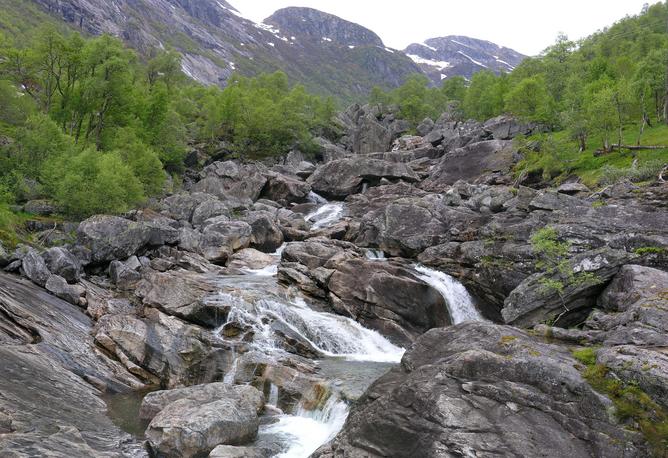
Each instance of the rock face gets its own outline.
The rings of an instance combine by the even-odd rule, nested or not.
[[[430,457],[472,455],[542,456],[546,455],[562,457],[619,456],[646,456],[640,438],[612,420],[608,412],[611,402],[593,390],[575,367],[576,362],[567,351],[557,346],[545,344],[516,329],[484,323],[466,323],[449,328],[432,330],[423,335],[403,358],[402,364],[377,381],[353,409],[343,429],[332,443],[315,452],[317,457],[362,456]]]
[[[217,196],[221,199],[241,204],[254,202],[259,198],[267,180],[263,174],[261,169],[258,165],[252,164],[241,164],[231,161],[224,162],[216,162],[206,167],[200,174],[201,180],[195,184],[192,190]]]
[[[249,386],[232,386],[222,383],[206,384],[175,390],[158,392],[149,394],[142,404],[141,416],[152,419],[146,433],[150,445],[156,454],[167,456],[201,456],[207,454],[218,445],[237,445],[249,442],[256,437],[259,425],[258,413],[264,408],[264,398],[259,391]]]
[[[117,456],[130,453],[132,449],[140,456],[140,445],[135,443],[106,416],[106,406],[98,396],[101,390],[117,391],[143,387],[140,381],[127,373],[121,365],[97,351],[90,335],[91,321],[79,308],[54,297],[27,281],[0,273],[0,359],[2,363],[2,376],[0,382],[0,455],[5,456],[102,456]]]
[[[318,168],[308,180],[314,191],[325,196],[336,198],[342,198],[360,191],[364,182],[372,186],[377,185],[381,179],[400,180],[411,182],[419,181],[417,175],[405,165],[400,163],[392,163],[381,160],[369,159],[362,157],[351,157],[343,159],[332,161]]]

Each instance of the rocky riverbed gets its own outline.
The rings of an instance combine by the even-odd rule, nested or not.
[[[392,456],[396,457],[493,456],[628,457],[663,456],[668,406],[668,191],[662,182],[639,187],[628,182],[593,191],[573,181],[556,188],[516,180],[510,171],[520,157],[511,139],[540,128],[503,117],[483,123],[453,121],[447,113],[418,127],[419,136],[403,136],[402,120],[371,107],[352,106],[337,119],[346,134],[337,145],[321,138],[322,158],[316,164],[293,152],[279,164],[215,162],[187,175],[183,190],[123,216],[97,215],[77,224],[59,224],[47,234],[53,245],[0,249],[0,409],[0,456],[90,456],[333,457]],[[562,251],[558,269],[548,266],[533,237],[546,228]]]

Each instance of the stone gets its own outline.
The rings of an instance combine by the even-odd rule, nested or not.
[[[404,356],[401,364],[379,379],[353,408],[342,430],[332,442],[322,447],[312,457],[354,456],[432,457],[455,456],[551,456],[563,458],[587,458],[593,456],[647,456],[642,437],[627,430],[610,415],[611,401],[595,391],[576,368],[578,364],[567,349],[545,343],[511,327],[479,322],[469,322],[448,328],[434,329],[424,334]]]
[[[314,191],[327,197],[342,198],[361,191],[363,182],[373,186],[377,185],[382,178],[401,180],[408,182],[416,182],[419,178],[409,167],[401,163],[393,163],[376,159],[369,159],[362,157],[356,156],[329,162],[317,168],[314,174],[310,176],[308,180]]]
[[[244,217],[245,221],[251,226],[251,241],[250,245],[254,248],[264,252],[271,253],[275,252],[284,242],[283,232],[275,219],[269,213],[260,211],[261,212],[251,212]]]
[[[276,455],[279,451],[266,448],[241,446],[218,445],[209,455],[209,458],[269,458]]]
[[[568,182],[562,184],[557,188],[557,192],[564,194],[572,195],[582,193],[589,193],[590,189],[585,185],[581,183],[575,182]]]
[[[70,283],[76,283],[81,279],[82,269],[81,263],[68,249],[61,247],[54,247],[47,250],[43,255],[43,257],[50,272],[51,272],[62,277]]]
[[[109,264],[108,273],[111,280],[120,290],[129,290],[134,288],[141,278],[141,275],[135,270],[129,267],[126,263],[119,261],[113,261]]]
[[[31,248],[23,258],[21,268],[26,277],[39,286],[44,287],[51,274],[43,258],[35,250]]]
[[[219,445],[241,445],[254,439],[257,434],[259,426],[258,414],[264,405],[264,399],[261,393],[252,387],[240,387],[230,386],[223,383],[218,383],[185,388],[175,395],[177,399],[169,401],[152,419],[146,432],[149,444],[155,453],[167,456],[197,456],[206,455]],[[189,391],[184,395],[183,390]]]
[[[632,305],[640,300],[646,300],[652,298],[668,291],[668,272],[662,271],[657,269],[636,265],[624,265],[619,272],[599,297],[597,301],[597,305],[602,308],[612,312],[624,312]]]
[[[135,254],[142,248],[149,244],[154,234],[152,229],[144,223],[135,222],[119,217],[107,215],[96,215],[82,222],[77,231],[79,243],[91,251],[91,262],[96,263],[109,262],[118,259],[125,259]]]
[[[244,205],[251,204],[258,199],[267,181],[262,168],[259,164],[243,164],[233,161],[215,162],[204,168],[200,174],[201,180],[192,187],[192,191],[206,193],[214,195],[223,201],[230,201],[233,205]]]
[[[23,210],[25,212],[33,215],[44,216],[49,216],[53,214],[57,213],[57,208],[55,204],[51,201],[47,200],[30,200],[24,205]]]
[[[303,180],[295,178],[279,173],[272,173],[267,175],[268,180],[262,191],[262,197],[276,202],[286,207],[292,203],[302,203],[306,201],[308,195],[311,191],[311,186]]]
[[[434,126],[434,122],[433,120],[429,118],[425,118],[416,128],[416,130],[417,134],[421,137],[425,137],[427,135],[433,130]]]
[[[227,316],[227,310],[218,306],[214,301],[210,300],[217,290],[214,284],[204,275],[178,269],[165,272],[146,271],[140,284],[136,287],[135,294],[142,299],[142,303],[146,306],[159,309],[165,313],[193,323],[212,328],[224,324]]]
[[[252,248],[248,248],[239,251],[232,255],[227,265],[228,269],[251,269],[253,270],[262,269],[274,263],[275,261],[275,257]]]
[[[199,227],[208,219],[224,216],[229,218],[231,213],[228,205],[218,200],[206,200],[194,208],[191,219],[191,221],[194,227]]]
[[[86,302],[85,298],[86,292],[85,288],[79,284],[71,285],[63,278],[57,275],[50,275],[45,284],[45,289],[54,295],[74,305],[85,307],[86,306]]]

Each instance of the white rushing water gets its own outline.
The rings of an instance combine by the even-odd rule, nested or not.
[[[316,210],[305,216],[305,220],[312,223],[311,231],[331,226],[343,217],[344,209],[344,204],[341,202],[329,202],[324,198],[313,192],[311,192],[308,197],[309,201],[318,204],[319,206]]]
[[[281,415],[278,422],[263,429],[261,434],[272,434],[282,439],[289,444],[289,448],[277,456],[281,458],[307,458],[323,444],[333,439],[343,426],[348,415],[349,411],[347,404],[331,395],[323,408],[313,411],[307,411],[300,407],[294,415]]]
[[[431,269],[417,264],[414,268],[419,273],[418,277],[437,290],[444,298],[448,307],[453,324],[457,324],[467,321],[483,321],[484,319],[475,306],[472,298],[464,286],[452,277],[442,272]]]

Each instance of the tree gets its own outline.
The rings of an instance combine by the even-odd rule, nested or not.
[[[504,106],[504,98],[508,85],[507,77],[502,76],[497,76],[490,71],[485,70],[474,74],[464,100],[464,112],[469,117],[480,120],[486,120],[502,113]]]
[[[467,87],[465,78],[461,76],[448,77],[443,83],[442,82],[441,91],[443,95],[447,101],[456,101],[460,103],[464,101],[466,95]]]
[[[555,117],[554,101],[548,91],[546,85],[544,75],[538,75],[521,80],[517,85],[510,89],[505,98],[505,110],[525,120],[540,122],[547,124],[553,124]]]

